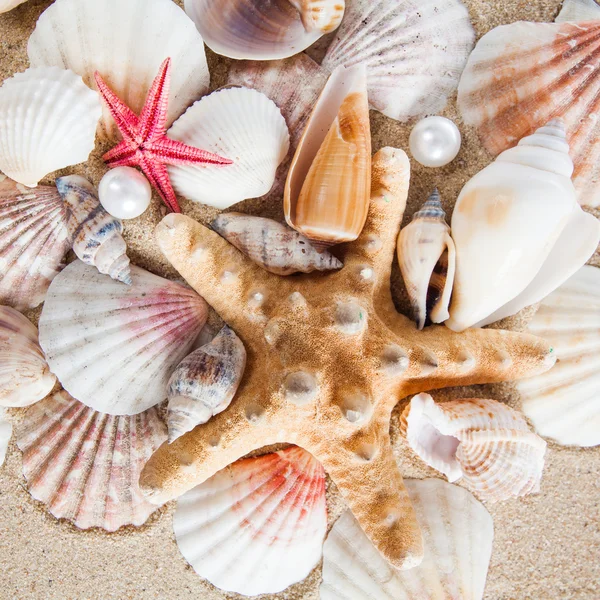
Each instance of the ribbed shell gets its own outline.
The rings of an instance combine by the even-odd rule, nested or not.
[[[502,403],[487,399],[464,399],[437,404],[429,394],[422,393],[413,398],[402,414],[401,431],[413,451],[427,464],[445,474],[451,482],[462,478],[469,489],[477,492],[481,498],[493,502],[538,492],[543,469],[546,444],[540,437],[530,431],[523,416]]]
[[[176,540],[182,554],[198,574],[225,591],[234,591],[249,596],[265,593],[276,593],[305,578],[320,561],[327,524],[325,493],[325,473],[320,463],[304,450],[294,447],[283,451],[238,461],[187,493],[178,500],[173,524]]]
[[[17,443],[23,454],[23,471],[30,494],[36,499],[44,503],[55,517],[68,519],[81,529],[98,527],[112,532],[126,525],[141,526],[158,507],[146,501],[138,486],[138,481],[141,470],[154,451],[166,440],[166,428],[154,407],[138,415],[117,417],[96,412],[70,397],[66,392],[62,391],[29,409],[17,431]]]
[[[528,327],[530,332],[547,340],[552,344],[557,358],[556,365],[546,373],[518,382],[517,387],[522,396],[524,412],[538,433],[563,445],[594,446],[600,444],[600,268],[585,266],[559,288],[545,299]]]
[[[159,277],[135,266],[131,266],[132,286],[124,286],[79,261],[74,261],[56,278],[50,288],[39,322],[41,344],[51,368],[67,391],[75,398],[94,409],[109,414],[137,414],[165,400],[167,382],[174,368],[190,351],[207,318],[208,306],[201,297],[185,286]]]
[[[487,510],[466,490],[437,479],[405,480],[405,484],[423,533],[424,543],[424,558],[420,565],[408,570],[395,570],[373,546],[350,511],[345,511],[332,528],[324,545],[323,580],[320,590],[320,600],[482,600],[493,542],[493,521]]]
[[[4,463],[9,443],[12,436],[13,427],[11,423],[6,419],[6,410],[2,407],[0,407],[0,468]]]

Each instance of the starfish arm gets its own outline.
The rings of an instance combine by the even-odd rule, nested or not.
[[[142,139],[150,141],[157,139],[165,135],[166,128],[170,82],[171,59],[167,58],[162,63],[158,73],[153,82],[149,91],[143,108],[139,118],[139,134]]]
[[[172,212],[177,213],[181,212],[176,196],[170,181],[168,171],[165,165],[160,162],[150,159],[145,155],[134,162],[128,164],[136,164],[140,167],[152,186],[156,189],[167,206]]]
[[[137,116],[110,88],[104,81],[97,70],[94,75],[97,87],[117,126],[124,138],[133,138],[136,134],[139,121]]]
[[[127,141],[123,141],[103,155],[103,159],[106,164],[111,167],[136,165],[137,163],[135,150],[132,150],[131,146]]]
[[[204,165],[208,164],[219,165],[231,165],[233,161],[215,154],[183,143],[165,136],[152,143],[151,149],[153,154],[165,164],[176,165],[180,164],[189,165]]]

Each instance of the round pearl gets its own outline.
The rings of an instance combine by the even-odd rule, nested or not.
[[[417,123],[410,134],[409,143],[410,150],[415,160],[427,167],[442,167],[451,162],[457,155],[461,146],[461,135],[456,125],[450,120],[444,117],[434,116],[423,119]]]
[[[102,205],[109,214],[120,219],[133,219],[144,213],[150,204],[152,192],[149,182],[142,173],[130,167],[118,167],[108,171],[101,180],[99,187],[99,198]]]

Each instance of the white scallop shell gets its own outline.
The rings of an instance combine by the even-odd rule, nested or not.
[[[3,465],[5,460],[9,443],[12,436],[13,427],[11,423],[6,419],[6,409],[0,406],[0,467]]]
[[[517,387],[522,396],[523,410],[538,433],[564,445],[595,446],[600,444],[600,269],[590,266],[585,266],[545,299],[528,327],[528,331],[545,339],[552,344],[557,357],[556,365],[546,373],[518,382]]]
[[[68,519],[81,529],[96,527],[114,531],[125,525],[141,526],[158,507],[145,500],[138,484],[139,476],[143,467],[152,454],[167,439],[166,428],[155,407],[135,416],[111,416],[94,411],[61,391],[29,409],[17,431],[17,443],[23,454],[23,471],[30,494],[36,499],[44,503],[55,517]]]
[[[28,0],[0,0],[0,14],[7,12],[13,9]]]
[[[94,73],[96,69],[114,92],[138,115],[141,110],[148,91],[163,61],[170,56],[173,62],[167,122],[172,123],[188,105],[207,91],[210,80],[203,41],[192,22],[178,6],[170,0],[56,0],[40,17],[28,44],[28,55],[32,66],[51,65],[69,69],[82,76],[86,84],[95,89]],[[103,126],[110,137],[115,138],[118,132],[107,108],[103,107]]]
[[[94,147],[96,128],[101,115],[101,106],[98,94],[90,90],[77,75],[72,72],[54,67],[29,68],[7,80],[0,89],[0,170],[14,180],[28,186],[36,186],[39,180],[55,170],[86,161]]]
[[[206,320],[208,308],[203,299],[187,287],[152,274],[138,267],[131,266],[132,283],[129,287],[100,273],[94,268],[76,260],[63,270],[52,283],[40,318],[40,342],[51,368],[63,386],[73,397],[100,412],[119,415],[139,413],[165,400],[167,383],[173,369],[190,351]]]
[[[238,461],[179,498],[173,522],[176,540],[181,552],[197,573],[221,589],[250,596],[265,593],[276,593],[305,578],[320,561],[327,524],[325,493],[325,473],[320,463],[305,451],[296,446],[283,451]]]
[[[264,195],[272,188],[278,166],[287,154],[289,147],[289,135],[285,121],[276,105],[263,94],[247,88],[231,88],[217,91],[195,103],[169,130],[169,137],[231,159],[234,164],[217,167],[174,165],[168,167],[171,181],[177,193],[189,199],[223,209],[243,200]]]
[[[595,0],[564,0],[561,10],[554,22],[577,21],[584,21],[600,19],[600,7]]]
[[[482,600],[493,542],[493,521],[487,510],[466,490],[437,479],[421,480],[405,480],[406,487],[423,533],[424,543],[424,558],[420,565],[408,570],[396,570],[388,563],[371,543],[350,511],[345,511],[332,528],[324,545],[323,580],[320,590],[320,600]]]

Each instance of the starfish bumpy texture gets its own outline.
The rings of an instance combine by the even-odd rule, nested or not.
[[[224,165],[231,164],[231,160],[166,137],[166,129],[170,80],[171,59],[167,58],[162,64],[148,94],[145,104],[139,117],[112,91],[96,71],[95,78],[98,89],[109,109],[123,138],[121,142],[102,157],[110,167],[125,166],[139,166],[150,182],[156,189],[168,207],[174,212],[181,212],[170,181],[166,165],[183,164],[187,165],[202,164]]]
[[[409,163],[405,152],[386,147],[374,157],[371,203],[367,223],[358,240],[338,247],[345,268],[336,273],[280,277],[262,270],[214,232],[183,215],[168,215],[157,228],[157,240],[164,254],[197,292],[203,296],[242,339],[247,351],[247,368],[235,399],[228,409],[171,444],[164,444],[147,463],[140,480],[143,491],[156,504],[175,498],[253,450],[275,443],[293,443],[311,452],[324,466],[368,536],[391,563],[400,568],[411,568],[422,559],[422,540],[418,525],[393,454],[389,432],[392,409],[400,399],[415,393],[443,387],[510,380],[539,373],[554,365],[552,350],[545,341],[529,335],[497,330],[471,330],[458,334],[438,325],[418,332],[412,321],[396,312],[390,288],[392,262],[408,191]]]

